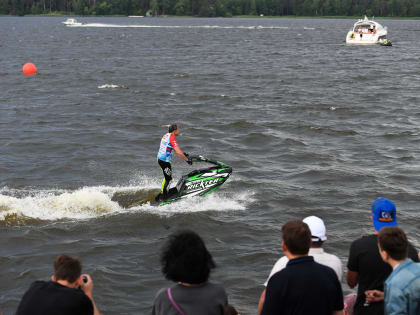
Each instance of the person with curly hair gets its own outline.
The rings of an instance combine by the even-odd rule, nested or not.
[[[160,260],[162,268],[162,272],[165,278],[176,283],[173,287],[161,289],[156,295],[152,312],[153,315],[182,315],[189,314],[212,315],[223,315],[225,307],[229,304],[224,287],[220,284],[208,281],[211,272],[216,266],[211,255],[205,246],[204,242],[198,234],[192,231],[184,230],[170,235],[162,250]]]

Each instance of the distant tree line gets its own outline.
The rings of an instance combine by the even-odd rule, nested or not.
[[[57,12],[80,15],[150,15],[157,16],[168,15],[214,17],[227,17],[241,15],[290,16],[354,16],[409,17],[420,16],[420,0],[0,0],[0,14],[16,15],[37,14],[44,14]]]

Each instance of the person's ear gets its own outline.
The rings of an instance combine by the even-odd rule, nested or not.
[[[378,246],[379,253],[381,257],[384,262],[387,262],[389,257],[388,253],[384,250],[382,250],[380,246],[379,247],[379,243]]]
[[[380,254],[382,258],[382,261],[383,259],[386,263],[388,261],[389,257],[388,253],[386,251],[382,250],[380,250]]]
[[[288,249],[285,243],[284,242],[283,240],[281,244],[282,246],[282,250],[285,254],[288,250]]]
[[[83,282],[82,279],[82,275],[81,275],[76,279],[75,284],[76,287],[80,287],[81,286]]]

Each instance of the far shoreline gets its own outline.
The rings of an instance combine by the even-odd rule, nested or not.
[[[166,15],[151,17],[132,17],[125,15],[80,15],[74,14],[67,12],[51,12],[53,13],[41,14],[13,15],[0,14],[0,17],[74,17],[78,18],[101,17],[126,17],[132,19],[138,19],[161,18],[201,18],[214,19],[218,18],[233,19],[296,19],[350,19],[355,20],[363,18],[365,16],[297,16],[293,15],[283,16],[268,16],[246,15],[241,15],[225,17],[221,16],[209,17],[189,16]],[[372,19],[377,20],[420,20],[420,17],[381,17],[372,17]]]

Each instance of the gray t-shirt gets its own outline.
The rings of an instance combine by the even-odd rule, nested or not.
[[[197,287],[189,287],[177,284],[171,287],[172,298],[185,315],[224,315],[224,308],[228,302],[226,293],[224,287],[220,284],[209,282]],[[153,315],[181,315],[173,305],[168,296],[167,288],[159,290],[156,296],[152,312]]]

